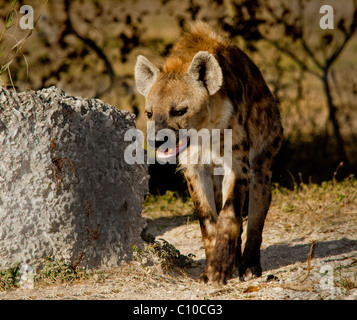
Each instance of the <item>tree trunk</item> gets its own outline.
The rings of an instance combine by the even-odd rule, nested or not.
[[[327,99],[327,102],[329,110],[329,120],[331,121],[333,128],[334,134],[337,144],[337,152],[339,153],[341,160],[342,161],[347,163],[348,161],[345,150],[345,146],[344,141],[342,137],[339,123],[337,117],[336,118],[337,108],[333,101],[331,93],[331,90],[328,79],[328,69],[327,67],[324,71],[323,77],[321,79],[324,85],[325,94]]]

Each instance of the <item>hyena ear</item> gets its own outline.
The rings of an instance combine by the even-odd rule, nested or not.
[[[210,95],[215,94],[220,88],[223,82],[223,77],[221,68],[218,63],[218,62],[212,54],[206,51],[199,51],[194,57],[188,70],[189,75],[193,76],[193,79],[202,83],[207,89]]]
[[[135,67],[135,81],[137,89],[139,93],[146,97],[148,95],[149,91],[156,79],[160,71],[156,66],[151,63],[148,59],[143,56],[139,55],[137,58],[137,61]]]

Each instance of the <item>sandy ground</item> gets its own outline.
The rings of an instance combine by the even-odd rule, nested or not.
[[[290,210],[291,204],[281,201],[273,202],[265,224],[261,254],[263,273],[262,277],[244,282],[240,281],[237,275],[224,286],[219,288],[199,283],[197,279],[205,264],[204,252],[198,222],[193,214],[181,216],[149,218],[148,227],[150,233],[171,243],[184,255],[191,253],[195,255],[192,267],[177,270],[169,273],[163,272],[158,262],[145,257],[115,269],[98,271],[88,279],[69,285],[45,286],[37,286],[33,289],[18,289],[0,293],[0,299],[133,299],[163,300],[190,299],[194,300],[199,299],[348,299],[357,300],[357,215],[356,208],[348,206],[336,211],[303,201],[299,205],[307,204],[307,208],[302,216],[302,210]]]

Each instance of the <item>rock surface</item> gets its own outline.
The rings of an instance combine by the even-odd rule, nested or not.
[[[30,91],[17,94],[0,87],[0,268],[17,262],[35,264],[38,260],[47,256],[59,259],[68,259],[74,263],[89,267],[113,267],[131,258],[132,252],[131,244],[141,244],[140,234],[147,222],[141,217],[143,199],[148,190],[147,165],[127,164],[124,160],[124,151],[129,142],[124,142],[124,135],[127,129],[135,128],[134,116],[127,111],[121,111],[96,99],[86,99],[68,96],[61,90],[52,87],[35,92]]]

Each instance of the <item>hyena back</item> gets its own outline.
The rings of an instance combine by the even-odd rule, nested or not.
[[[277,106],[258,68],[238,47],[215,32],[206,24],[198,22],[179,38],[160,70],[143,56],[139,56],[135,69],[135,78],[138,91],[146,97],[145,111],[149,120],[155,121],[155,131],[165,128],[169,128],[178,134],[180,129],[194,129],[198,131],[202,129],[232,129],[231,167],[220,164],[224,169],[224,176],[213,175],[214,164],[187,164],[181,165],[199,219],[206,256],[206,266],[199,279],[209,281],[216,285],[225,284],[232,276],[235,265],[239,267],[240,278],[244,280],[257,276],[261,276],[260,251],[264,221],[271,201],[271,169],[274,158],[280,149],[283,131]],[[178,156],[179,160],[194,150],[186,138],[160,156]],[[201,149],[199,154],[203,157]]]

